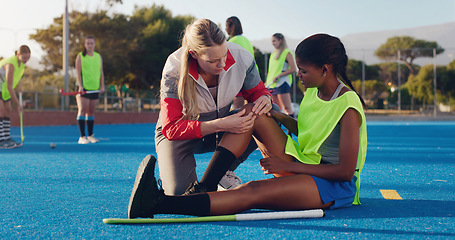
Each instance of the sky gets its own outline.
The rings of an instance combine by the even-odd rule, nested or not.
[[[455,0],[326,0],[322,1],[308,0],[234,0],[223,1],[203,0],[123,0],[124,4],[116,4],[108,11],[129,15],[133,13],[135,6],[144,7],[149,7],[154,4],[162,5],[174,15],[191,15],[197,18],[208,18],[221,25],[224,31],[226,17],[237,16],[241,21],[245,36],[251,40],[259,40],[270,38],[275,32],[282,32],[287,38],[302,39],[315,33],[325,32],[340,37],[355,33],[371,32],[409,28],[455,22]],[[23,44],[29,45],[32,51],[32,56],[39,57],[44,53],[37,43],[29,39],[29,35],[34,33],[36,29],[46,28],[53,23],[53,19],[62,15],[65,8],[65,0],[0,0],[0,56],[7,57],[14,54],[14,50]],[[105,0],[68,0],[69,11],[73,10],[94,12],[98,9],[108,9]]]

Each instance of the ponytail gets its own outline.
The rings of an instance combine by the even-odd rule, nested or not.
[[[199,115],[198,110],[198,106],[196,92],[195,87],[196,89],[195,83],[192,79],[189,74],[189,65],[191,61],[195,61],[189,53],[189,49],[186,47],[182,47],[181,65],[179,82],[178,83],[178,97],[181,102],[183,107],[183,111],[184,119],[189,120],[197,120]],[[182,42],[182,45],[185,41],[185,38]]]
[[[183,108],[184,119],[198,119],[199,115],[199,110],[197,100],[196,84],[189,74],[189,68],[191,61],[196,61],[189,52],[191,50],[198,54],[203,55],[208,48],[217,45],[221,45],[226,41],[226,37],[217,24],[207,19],[200,19],[187,26],[182,40],[182,47],[181,66],[178,87],[178,97],[182,104]]]
[[[346,66],[344,70],[345,71],[340,71],[340,73],[341,79],[344,84],[348,85],[349,88],[357,94],[362,104],[365,109],[367,108],[366,104],[361,96],[356,90],[352,84],[352,82],[348,79],[346,71]]]

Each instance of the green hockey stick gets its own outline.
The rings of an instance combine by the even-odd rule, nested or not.
[[[160,218],[156,219],[146,218],[129,219],[123,218],[109,218],[103,219],[103,222],[107,224],[154,224],[177,223],[185,223],[208,222],[235,221],[242,221],[265,220],[287,219],[308,218],[319,218],[324,217],[325,213],[322,209],[313,209],[315,210],[293,211],[271,212],[251,213],[228,215],[213,216],[197,217],[175,218]]]

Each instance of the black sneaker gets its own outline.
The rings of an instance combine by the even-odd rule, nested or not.
[[[0,149],[11,149],[16,147],[16,143],[14,141],[12,142],[7,140],[3,140],[1,141],[0,142]]]
[[[206,185],[202,183],[199,183],[197,180],[191,184],[182,195],[186,196],[187,195],[195,194],[200,193],[204,193],[208,192],[208,189]]]
[[[148,218],[153,218],[154,210],[159,203],[163,200],[165,196],[163,190],[158,188],[156,180],[154,174],[156,159],[153,155],[147,155],[142,161],[138,169],[135,181],[129,203],[128,212],[128,218],[135,218],[139,217]]]

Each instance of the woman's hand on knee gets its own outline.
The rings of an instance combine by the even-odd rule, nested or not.
[[[272,103],[270,97],[264,95],[260,97],[254,102],[254,104],[252,110],[257,116],[264,114],[268,112],[272,109]]]
[[[251,112],[247,114],[244,113],[248,112],[244,109],[242,109],[242,110],[235,114],[228,116],[223,119],[223,127],[224,131],[238,134],[246,132],[252,128],[254,124],[254,120],[256,119],[256,115]]]

